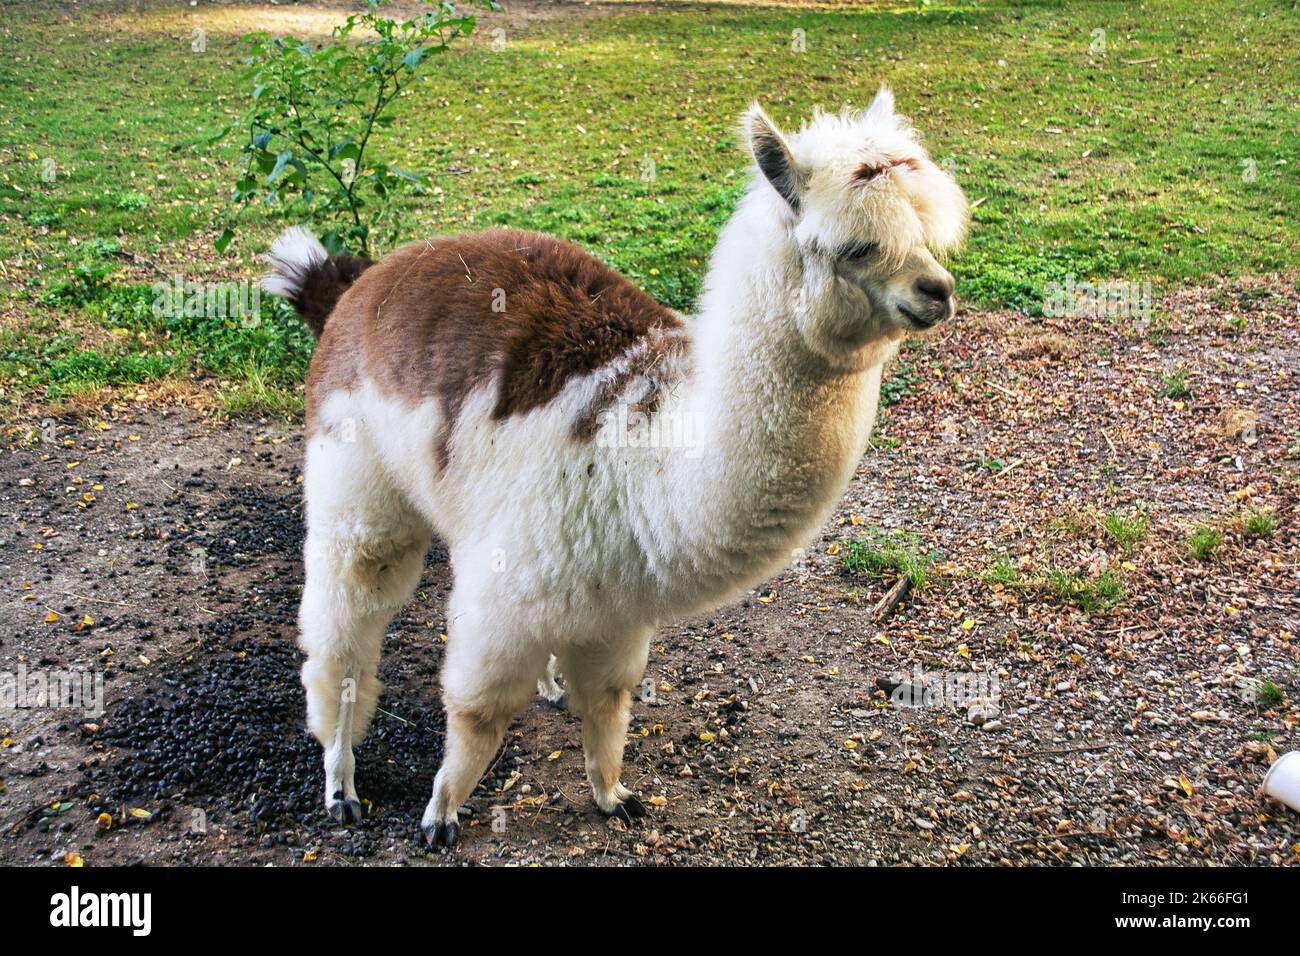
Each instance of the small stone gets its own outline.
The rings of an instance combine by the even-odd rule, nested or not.
[[[996,704],[988,700],[978,698],[971,702],[967,710],[966,717],[967,722],[974,726],[981,726],[1000,716],[1000,710]]]

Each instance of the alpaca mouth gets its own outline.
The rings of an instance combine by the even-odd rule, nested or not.
[[[903,304],[896,304],[896,308],[915,328],[923,330],[930,329],[937,323],[938,319],[929,319],[923,318]]]

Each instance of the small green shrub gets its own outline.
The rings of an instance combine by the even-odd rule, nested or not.
[[[1174,399],[1184,399],[1193,396],[1193,391],[1189,383],[1189,372],[1184,369],[1179,369],[1168,375],[1162,375],[1161,385],[1158,390],[1159,397]]]
[[[1205,561],[1213,557],[1222,541],[1222,534],[1217,530],[1207,525],[1201,525],[1196,528],[1188,538],[1188,548],[1193,557],[1198,560]]]
[[[1262,705],[1268,707],[1278,707],[1286,702],[1286,694],[1282,686],[1272,680],[1264,680],[1259,686],[1257,692],[1257,698]]]
[[[912,364],[900,361],[881,383],[879,406],[882,410],[916,393],[916,389],[921,381]]]
[[[1107,514],[1103,522],[1103,527],[1107,535],[1119,545],[1125,553],[1132,553],[1137,543],[1145,537],[1148,531],[1148,518],[1140,511],[1125,516],[1117,512]]]
[[[995,584],[1014,588],[1021,587],[1024,583],[1018,569],[1008,557],[1000,557],[991,564],[982,575],[984,581],[988,584]]]
[[[1273,536],[1277,531],[1279,524],[1276,510],[1272,508],[1259,508],[1246,512],[1242,517],[1242,527],[1245,534],[1252,538],[1267,538]]]
[[[1053,596],[1089,613],[1108,610],[1121,603],[1125,595],[1123,583],[1113,570],[1102,571],[1096,578],[1089,579],[1074,571],[1056,570],[1049,572],[1046,581],[1047,588]]]
[[[932,551],[923,554],[920,550],[921,541],[918,535],[900,530],[886,532],[873,529],[871,533],[860,540],[842,541],[843,553],[841,562],[844,572],[880,577],[889,572],[895,572],[910,579],[913,587],[920,588],[928,584],[930,568],[939,555]]]
[[[393,122],[387,108],[413,82],[427,57],[446,52],[454,38],[473,32],[475,17],[456,15],[453,3],[431,5],[410,21],[381,16],[378,9],[387,0],[368,0],[364,11],[352,14],[332,32],[331,42],[319,46],[287,36],[254,35],[248,79],[251,85],[250,104],[241,119],[218,133],[213,142],[238,129],[247,136],[243,149],[245,164],[231,196],[237,211],[228,217],[215,248],[223,252],[232,240],[239,209],[294,204],[299,215],[323,229],[322,242],[332,253],[345,249],[367,254],[374,230],[381,225],[389,232],[396,232],[390,216],[394,198],[402,192],[421,189],[426,177],[378,159],[372,145],[372,134]],[[489,0],[480,0],[479,6],[496,8]]]

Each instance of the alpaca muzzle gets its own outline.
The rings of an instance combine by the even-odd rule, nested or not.
[[[953,277],[946,270],[935,274],[922,276],[915,281],[912,288],[913,296],[907,301],[896,304],[899,312],[914,326],[920,329],[927,329],[952,317],[955,312],[955,303],[953,298],[954,282]]]

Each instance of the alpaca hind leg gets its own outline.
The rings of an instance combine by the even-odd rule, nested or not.
[[[305,475],[308,533],[304,553],[306,579],[299,616],[300,646],[307,655],[301,677],[306,692],[308,727],[324,748],[326,808],[339,822],[353,822],[361,817],[361,804],[355,789],[353,747],[364,737],[380,693],[377,671],[385,630],[394,613],[409,600],[419,580],[432,534],[425,522],[376,473],[374,459],[363,440],[342,441],[327,434],[317,436],[309,443]]]
[[[639,798],[621,783],[624,749],[631,706],[630,688],[642,678],[647,660],[650,632],[646,632],[609,644],[585,645],[572,648],[563,655],[560,665],[568,683],[570,708],[581,717],[584,754],[587,774],[598,808],[607,815],[617,816],[626,822],[645,815],[646,810]]]
[[[357,613],[346,597],[331,599],[326,586],[310,582],[305,589],[300,614],[303,647],[308,656],[302,668],[302,682],[306,692],[309,729],[324,748],[325,785],[325,805],[330,814],[342,824],[361,819],[362,811],[354,782],[353,742],[362,672],[367,662],[378,657],[385,622],[377,616]]]
[[[420,824],[429,845],[453,847],[459,835],[457,812],[483,776],[512,718],[526,706],[546,665],[546,652],[512,642],[508,629],[457,612],[451,608],[447,653],[442,672],[443,697],[446,716],[446,734],[443,760],[434,780],[432,794]]]
[[[355,788],[353,747],[364,739],[381,690],[377,672],[385,630],[394,613],[410,599],[422,570],[428,535],[418,540],[368,547],[325,545],[310,541],[307,548],[329,556],[309,567],[300,615],[301,645],[308,655],[301,674],[306,692],[309,728],[324,747],[326,808],[340,822],[354,822],[361,818],[361,805]]]

